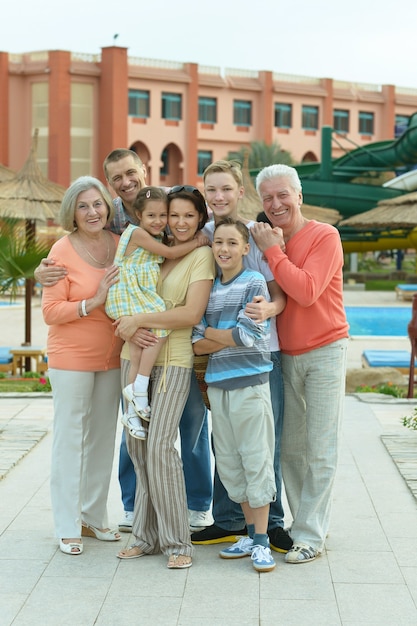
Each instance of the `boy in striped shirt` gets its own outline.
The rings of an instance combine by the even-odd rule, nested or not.
[[[267,531],[270,502],[275,501],[276,489],[273,461],[275,443],[274,426],[269,385],[269,373],[272,368],[269,344],[269,321],[256,322],[245,315],[245,306],[256,296],[262,296],[269,301],[269,294],[265,279],[260,273],[243,267],[243,257],[249,253],[249,231],[243,223],[226,217],[215,226],[212,249],[220,273],[214,283],[204,319],[193,331],[194,353],[199,354],[210,354],[206,375],[213,422],[213,437],[218,472],[231,500],[241,505],[248,530],[248,536],[240,538],[236,543],[220,552],[221,557],[230,559],[251,556],[254,568],[258,571],[271,571],[276,565],[271,553]]]

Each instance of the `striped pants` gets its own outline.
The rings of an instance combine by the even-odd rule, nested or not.
[[[132,438],[127,432],[126,437],[129,454],[135,467],[137,482],[135,500],[134,519],[132,532],[137,539],[134,544],[147,554],[162,552],[167,555],[176,554],[191,556],[193,551],[190,534],[184,476],[181,458],[175,446],[180,419],[189,393],[190,385],[191,369],[179,367],[167,367],[165,373],[163,367],[155,366],[151,376],[151,402],[152,412],[147,439],[145,441]],[[129,362],[122,359],[122,380],[126,378]],[[163,375],[165,380],[161,390],[160,383]]]

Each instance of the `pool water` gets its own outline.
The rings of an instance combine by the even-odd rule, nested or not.
[[[411,307],[376,307],[366,306],[362,307],[346,306],[345,308],[348,321],[350,325],[349,334],[352,336],[373,336],[408,337],[407,326],[411,320],[412,312]]]

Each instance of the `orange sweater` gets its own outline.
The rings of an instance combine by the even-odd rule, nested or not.
[[[44,319],[49,326],[47,347],[48,365],[52,368],[77,371],[103,371],[120,368],[120,353],[123,341],[115,336],[112,321],[105,313],[104,304],[96,308],[86,317],[78,317],[79,302],[95,295],[100,281],[107,270],[94,268],[83,260],[75,251],[68,237],[65,236],[53,245],[49,254],[58,264],[67,267],[68,275],[54,286],[43,288],[42,307]],[[117,245],[118,237],[113,235]]]
[[[283,353],[291,355],[301,354],[347,337],[349,326],[347,322],[343,302],[343,252],[339,234],[335,227],[311,220],[286,243],[286,253],[282,252],[279,246],[273,246],[264,252],[276,281],[287,295],[287,303],[285,309],[277,318],[277,325],[280,345]]]

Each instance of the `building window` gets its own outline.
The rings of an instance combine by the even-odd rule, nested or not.
[[[48,175],[48,150],[49,128],[48,120],[49,118],[49,84],[46,82],[32,84],[32,129],[38,128],[39,132],[37,148],[37,162],[46,178]]]
[[[292,105],[290,104],[279,103],[275,103],[274,116],[274,123],[275,127],[280,128],[292,128]]]
[[[335,131],[341,133],[349,133],[349,110],[344,110],[334,109],[333,114],[333,126]]]
[[[312,106],[302,105],[302,128],[305,130],[318,130],[318,122],[319,108],[316,106]]]
[[[208,151],[200,150],[198,152],[198,175],[201,176],[203,175],[205,169],[212,163],[213,159],[213,155],[212,151]]]
[[[160,172],[160,176],[164,176],[168,175],[169,171],[169,154],[167,149],[164,149],[161,155],[162,167],[161,165]]]
[[[370,112],[366,112],[360,111],[359,114],[359,133],[363,135],[374,135],[374,113]]]
[[[128,99],[128,115],[133,117],[144,118],[149,118],[150,110],[150,92],[141,90],[129,90]]]
[[[396,115],[395,118],[395,125],[394,134],[395,138],[396,138],[402,135],[407,128],[409,123],[409,116],[403,115]]]
[[[71,181],[81,176],[89,174],[93,168],[93,141],[94,119],[94,90],[93,85],[81,83],[71,83],[71,171],[70,169]]]
[[[243,126],[251,126],[252,122],[252,102],[250,101],[234,100],[233,117],[233,121],[234,125]]]
[[[177,94],[173,93],[163,92],[162,95],[162,119],[175,120],[177,121],[182,119],[182,98],[181,94]]]
[[[198,115],[200,123],[208,123],[213,124],[217,122],[217,98],[199,97],[198,104]]]

